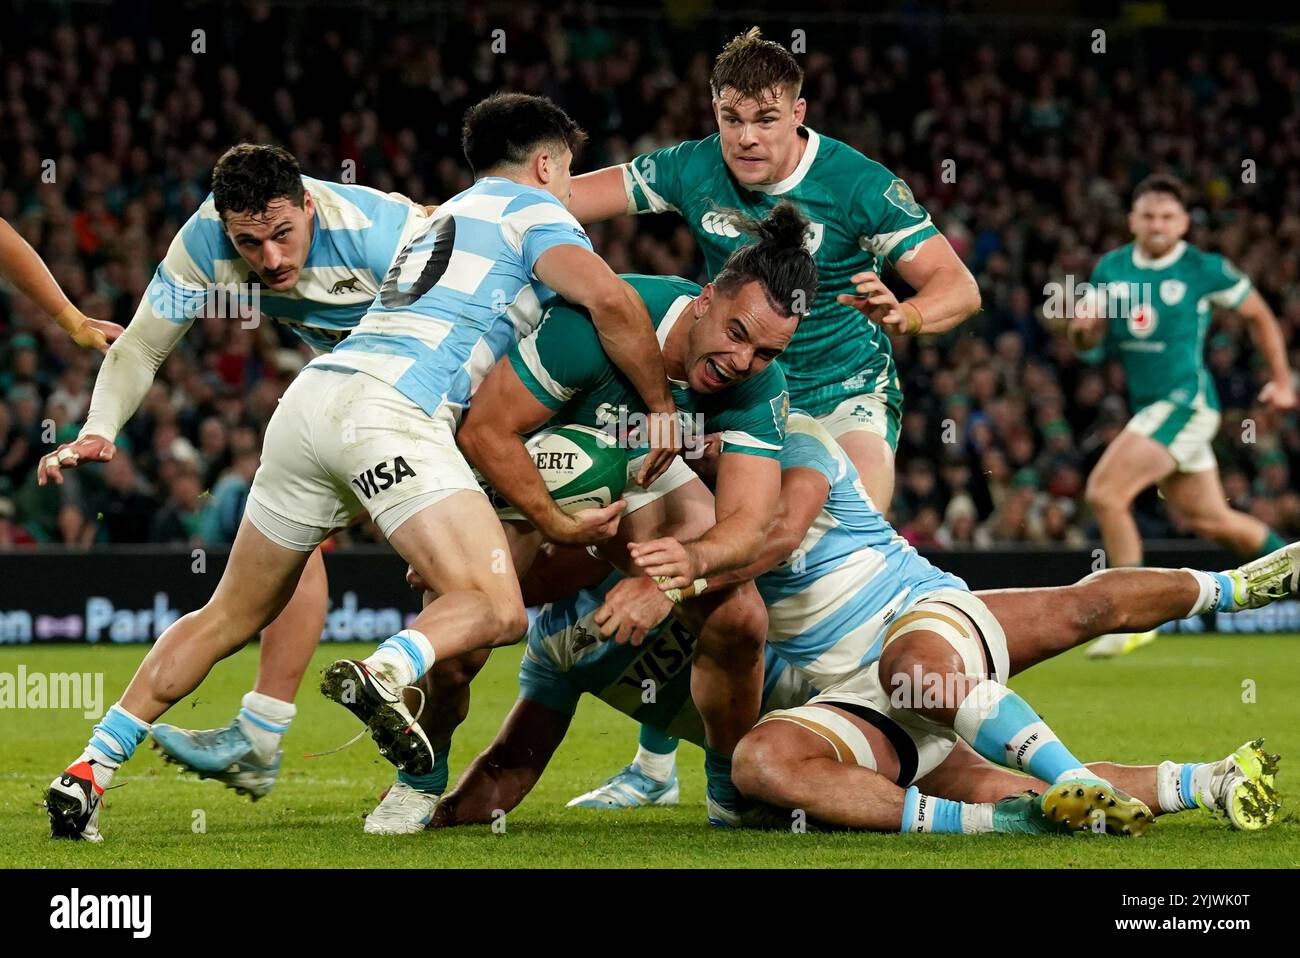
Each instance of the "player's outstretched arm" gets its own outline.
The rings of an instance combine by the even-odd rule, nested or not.
[[[584,224],[601,221],[621,215],[635,213],[635,205],[629,196],[626,186],[626,165],[620,164],[574,177],[571,183],[571,195],[568,209],[578,221]]]
[[[106,352],[110,343],[124,331],[115,323],[88,318],[69,300],[35,250],[4,219],[0,217],[0,273],[20,291],[30,298],[80,346]]]
[[[1252,339],[1268,364],[1270,379],[1261,391],[1259,399],[1280,410],[1290,410],[1296,408],[1297,400],[1292,371],[1288,365],[1285,341],[1279,324],[1272,310],[1257,290],[1252,290],[1236,310],[1248,321]]]
[[[428,827],[435,828],[478,823],[490,823],[518,806],[537,782],[567,732],[572,716],[530,700],[518,699],[491,745],[472,762],[453,790],[442,798]]]
[[[457,433],[457,444],[493,488],[513,505],[549,540],[563,544],[585,545],[603,541],[616,533],[619,514],[627,503],[621,499],[602,509],[583,510],[572,516],[563,512],[552,499],[524,443],[523,436],[537,429],[552,416],[552,411],[536,399],[523,384],[508,358],[502,358],[480,385]]]
[[[813,468],[795,467],[783,470],[781,494],[773,521],[763,541],[758,557],[752,562],[734,570],[717,574],[709,579],[709,588],[722,587],[756,578],[771,570],[795,552],[825,504],[830,491],[830,483],[822,473]]]
[[[716,523],[701,537],[687,544],[670,537],[629,545],[634,563],[647,575],[659,578],[661,590],[692,589],[698,579],[711,577],[749,565],[759,558],[781,495],[780,463],[777,459],[743,453],[724,453],[719,457],[718,476],[715,492]]]
[[[916,248],[914,257],[899,259],[895,266],[901,277],[917,291],[915,295],[900,302],[875,272],[857,273],[850,279],[855,285],[855,294],[839,294],[837,301],[857,309],[892,332],[920,335],[942,333],[957,326],[980,309],[981,295],[975,279],[944,237],[940,235],[928,239]]]
[[[74,442],[65,444],[42,458],[38,466],[38,484],[43,485],[51,481],[62,485],[61,469],[77,467],[82,461],[107,461],[112,458],[115,438],[123,424],[133,415],[151,386],[157,370],[194,320],[175,322],[156,315],[146,294],[130,324],[109,350],[97,376],[86,421]]]
[[[586,308],[590,314],[605,353],[630,381],[650,413],[655,415],[663,427],[651,430],[649,450],[637,480],[644,488],[664,473],[681,448],[681,437],[661,350],[646,306],[630,285],[618,277],[601,258],[589,250],[571,243],[551,247],[537,259],[534,271],[540,280],[570,302]]]

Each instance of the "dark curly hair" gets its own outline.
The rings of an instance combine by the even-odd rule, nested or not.
[[[792,53],[780,44],[762,38],[760,29],[756,26],[734,38],[725,45],[716,60],[710,79],[713,97],[720,97],[724,88],[733,88],[742,98],[760,100],[773,89],[782,92],[792,90],[797,98],[803,79],[803,72]]]
[[[481,176],[495,167],[525,162],[536,147],[544,143],[562,144],[573,152],[586,140],[586,133],[556,104],[544,97],[515,93],[496,93],[469,108],[465,115],[462,132],[462,146],[465,157],[475,176]]]
[[[304,204],[304,190],[299,163],[292,154],[280,147],[267,144],[241,143],[227,150],[214,166],[212,191],[217,212],[262,213],[274,200],[287,198],[300,209]]]
[[[818,285],[817,270],[812,256],[805,247],[805,237],[811,223],[805,215],[790,201],[780,201],[761,221],[731,209],[723,211],[730,223],[742,232],[754,236],[757,241],[735,249],[712,282],[721,290],[727,293],[751,281],[760,282],[774,308],[786,316],[802,315],[811,309]]]

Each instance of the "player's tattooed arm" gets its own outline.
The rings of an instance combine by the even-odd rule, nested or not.
[[[981,299],[978,283],[942,235],[929,238],[896,262],[895,267],[902,278],[917,291],[915,295],[901,301],[890,291],[878,274],[870,271],[856,274],[850,279],[855,285],[855,294],[840,294],[836,301],[855,308],[891,332],[920,335],[942,333],[957,326],[980,309]]]
[[[581,224],[592,223],[635,212],[635,205],[627,188],[628,173],[626,164],[620,164],[574,177],[571,182],[571,196],[568,209]]]
[[[772,518],[776,512],[781,492],[780,464],[777,459],[737,452],[725,452],[720,456],[715,494],[716,524],[696,540],[684,544],[671,537],[630,545],[633,562],[647,575],[660,578],[660,587],[664,590],[693,588],[696,579],[710,577],[748,565],[757,559],[763,547]]]
[[[589,250],[571,243],[551,247],[537,259],[534,271],[540,280],[571,303],[584,307],[590,314],[605,353],[633,385],[649,412],[658,417],[657,428],[650,432],[651,445],[637,480],[644,488],[664,473],[681,449],[681,433],[661,351],[646,306],[631,286],[616,275],[601,258]]]
[[[537,429],[552,416],[552,411],[536,399],[524,385],[507,358],[503,358],[484,379],[457,433],[458,445],[495,491],[508,500],[548,539],[554,542],[577,545],[593,544],[611,537],[617,529],[618,516],[627,503],[621,499],[602,509],[588,509],[569,516],[556,505],[525,446],[523,437]]]
[[[1252,338],[1267,362],[1270,378],[1259,394],[1259,400],[1279,410],[1291,410],[1297,407],[1297,398],[1292,371],[1288,365],[1286,345],[1279,323],[1271,309],[1257,290],[1252,290],[1236,310],[1248,321]]]
[[[37,253],[4,219],[0,217],[0,275],[6,278],[20,291],[31,299],[80,346],[106,352],[110,343],[123,333],[122,327],[112,322],[90,319],[72,304]]]
[[[492,822],[502,813],[507,813],[519,805],[539,779],[567,732],[572,716],[523,698],[517,700],[491,745],[472,762],[453,789],[441,799],[428,828]]]

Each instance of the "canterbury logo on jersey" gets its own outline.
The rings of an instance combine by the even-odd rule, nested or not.
[[[735,239],[740,236],[740,232],[726,213],[712,211],[704,213],[701,219],[701,228],[707,233]]]
[[[398,483],[408,476],[415,476],[416,472],[410,467],[402,456],[397,456],[391,463],[384,461],[351,479],[351,483],[368,499],[380,491],[386,490]]]
[[[704,232],[728,238],[737,238],[741,235],[739,230],[728,214],[723,212],[712,211],[704,214],[701,218],[701,227]],[[815,255],[822,243],[824,235],[824,224],[818,223],[810,223],[805,233],[804,240],[804,246],[810,255]]]

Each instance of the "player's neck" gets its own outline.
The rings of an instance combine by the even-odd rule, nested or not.
[[[1154,253],[1135,241],[1134,248],[1136,254],[1134,258],[1135,265],[1147,267],[1168,265],[1179,258],[1186,247],[1186,239],[1180,239],[1160,253]]]
[[[800,128],[796,128],[794,135],[796,141],[795,146],[783,167],[770,183],[762,184],[767,187],[784,181],[793,175],[801,162],[808,147],[808,138],[799,132]]]

